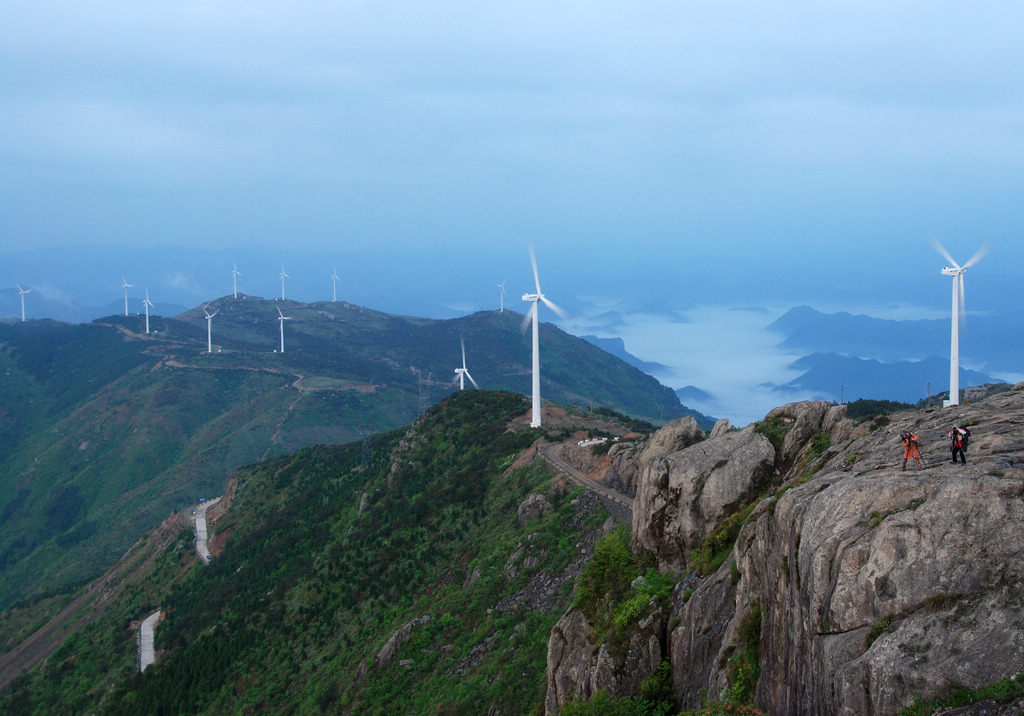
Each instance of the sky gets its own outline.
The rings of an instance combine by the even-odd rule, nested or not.
[[[72,255],[74,246],[105,256],[111,273],[89,285],[116,294],[123,273],[196,303],[227,291],[208,279],[208,261],[242,260],[250,293],[273,296],[281,263],[290,264],[297,298],[321,298],[334,265],[347,281],[348,298],[378,309],[448,316],[493,307],[499,282],[507,281],[509,301],[533,287],[526,245],[536,245],[544,291],[573,313],[572,332],[616,332],[640,357],[655,361],[693,344],[671,331],[697,323],[744,331],[752,316],[728,309],[795,305],[927,315],[948,304],[948,286],[935,275],[945,262],[927,244],[934,235],[961,261],[991,239],[994,255],[977,266],[980,310],[1015,281],[1024,257],[1024,122],[1024,6],[1007,2],[859,2],[844,7],[807,2],[521,2],[504,5],[464,2],[61,2],[9,0],[0,11],[0,289],[20,282],[62,290],[51,277],[17,275],[29,254]],[[147,268],[157,249],[182,251],[180,262]],[[759,338],[722,341],[739,355],[754,355]]]

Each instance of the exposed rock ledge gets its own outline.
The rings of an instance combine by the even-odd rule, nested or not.
[[[680,449],[649,449],[642,464],[634,513],[634,543],[654,551],[662,567],[684,575],[689,552],[762,478],[765,461],[796,468],[773,479],[792,482],[784,494],[762,500],[741,530],[731,557],[710,577],[689,576],[673,593],[664,636],[678,707],[699,708],[703,693],[719,696],[728,685],[727,666],[739,622],[757,606],[761,611],[760,676],[753,702],[772,714],[894,714],[911,704],[916,694],[925,700],[943,696],[954,683],[977,689],[1024,670],[1024,556],[1020,539],[1024,528],[1024,391],[1013,391],[953,409],[928,409],[899,416],[888,426],[855,440],[839,406],[796,404],[773,411],[790,430],[778,454],[753,431],[727,432]],[[588,627],[570,612],[554,631],[549,646],[548,713],[577,693],[589,694],[601,687],[624,697],[653,669],[653,658],[635,661],[640,674],[601,668],[601,645],[585,643]],[[949,464],[945,433],[953,422],[973,421],[967,466]],[[919,434],[926,470],[901,472],[902,448],[897,434],[905,428]],[[808,464],[809,446],[817,430],[831,433],[832,447]],[[650,445],[679,446],[674,438],[659,441],[655,435]],[[735,463],[736,474],[725,480],[724,470]]]

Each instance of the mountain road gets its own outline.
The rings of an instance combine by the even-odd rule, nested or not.
[[[619,507],[615,512],[625,512],[627,522],[631,520],[634,499],[598,482],[574,467],[561,455],[562,443],[554,443],[543,447],[540,451],[541,456],[555,469],[565,474],[574,482],[598,494],[603,501],[610,502]]]

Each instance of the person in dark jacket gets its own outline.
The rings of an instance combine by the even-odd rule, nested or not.
[[[950,438],[951,459],[952,463],[956,464],[958,455],[962,464],[966,464],[965,450],[968,444],[970,433],[969,429],[960,424],[954,424],[948,434]]]

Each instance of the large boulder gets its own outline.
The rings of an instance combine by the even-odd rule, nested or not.
[[[809,440],[813,438],[816,430],[821,430],[832,404],[825,401],[806,401],[784,405],[771,410],[765,417],[765,422],[777,420],[780,426],[787,430],[779,452],[780,460],[786,464],[792,463]]]
[[[572,607],[552,628],[548,644],[547,668],[548,688],[545,703],[545,713],[556,714],[560,708],[578,696],[588,700],[598,689],[605,689],[612,695],[620,698],[631,697],[637,694],[644,679],[656,671],[664,656],[662,642],[664,625],[660,608],[643,619],[631,630],[625,655],[617,658],[612,654],[608,644],[596,644],[592,641],[593,625],[581,610]]]
[[[677,452],[705,439],[705,435],[691,415],[675,419],[666,424],[651,436],[645,449],[640,457],[641,464],[648,462],[658,457],[665,456]]]
[[[749,427],[741,431],[728,433],[692,445],[684,449],[661,456],[648,449],[644,456],[652,456],[649,462],[641,464],[632,522],[634,544],[653,553],[657,558],[661,568],[681,572],[685,570],[688,556],[723,520],[752,499],[767,485],[773,473],[775,450],[767,439]]]

